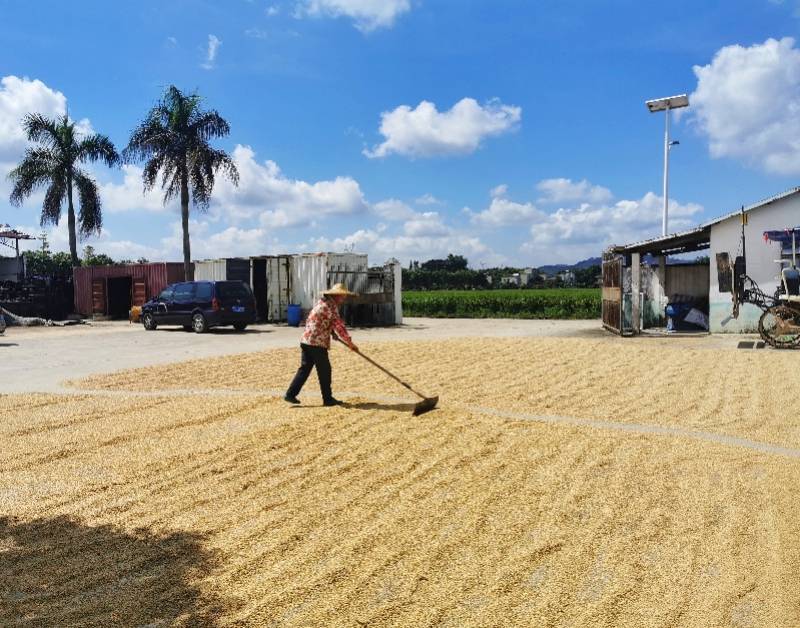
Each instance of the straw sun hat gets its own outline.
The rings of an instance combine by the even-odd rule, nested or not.
[[[337,283],[331,288],[322,292],[322,294],[330,296],[357,296],[356,293],[352,292],[348,290],[344,283]]]

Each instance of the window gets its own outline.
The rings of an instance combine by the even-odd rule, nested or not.
[[[158,298],[159,301],[168,302],[172,300],[173,292],[173,286],[169,286],[161,292]]]
[[[245,298],[250,298],[252,295],[251,291],[248,285],[240,281],[228,281],[224,282],[217,282],[217,296],[220,298],[236,298],[240,299]]]
[[[194,294],[194,283],[182,283],[176,285],[173,298],[175,302],[183,302],[192,301]]]
[[[201,282],[196,284],[196,300],[203,302],[210,302],[213,295],[212,284],[208,282]]]

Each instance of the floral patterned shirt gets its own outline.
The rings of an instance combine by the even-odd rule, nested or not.
[[[304,331],[300,343],[329,349],[331,336],[333,332],[342,340],[349,345],[352,341],[346,328],[338,313],[338,309],[335,303],[322,297],[308,315]]]

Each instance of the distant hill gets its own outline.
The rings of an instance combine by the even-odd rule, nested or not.
[[[597,266],[601,265],[602,259],[599,257],[591,257],[571,265],[567,264],[563,264],[547,265],[538,267],[538,270],[542,273],[552,276],[566,270],[571,270],[584,269],[593,266]]]

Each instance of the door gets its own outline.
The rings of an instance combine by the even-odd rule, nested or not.
[[[172,299],[174,290],[174,286],[168,286],[157,296],[156,306],[153,312],[153,315],[157,323],[162,324],[170,323],[170,309],[172,306]]]
[[[287,256],[278,256],[267,259],[267,309],[269,322],[287,321],[287,311],[291,293],[291,258]]]
[[[622,257],[602,261],[602,277],[603,281],[602,292],[602,318],[603,326],[610,331],[621,335],[623,322],[622,311]]]
[[[103,315],[106,313],[106,279],[94,279],[92,282],[92,314]]]
[[[252,259],[252,288],[256,303],[257,320],[262,321],[267,320],[267,259]]]
[[[190,282],[176,284],[173,296],[172,305],[169,309],[170,324],[190,325],[192,314],[195,308],[194,291],[195,293],[195,283]]]
[[[146,280],[143,278],[134,278],[132,284],[132,297],[131,301],[133,306],[142,306],[147,301],[146,294]]]

